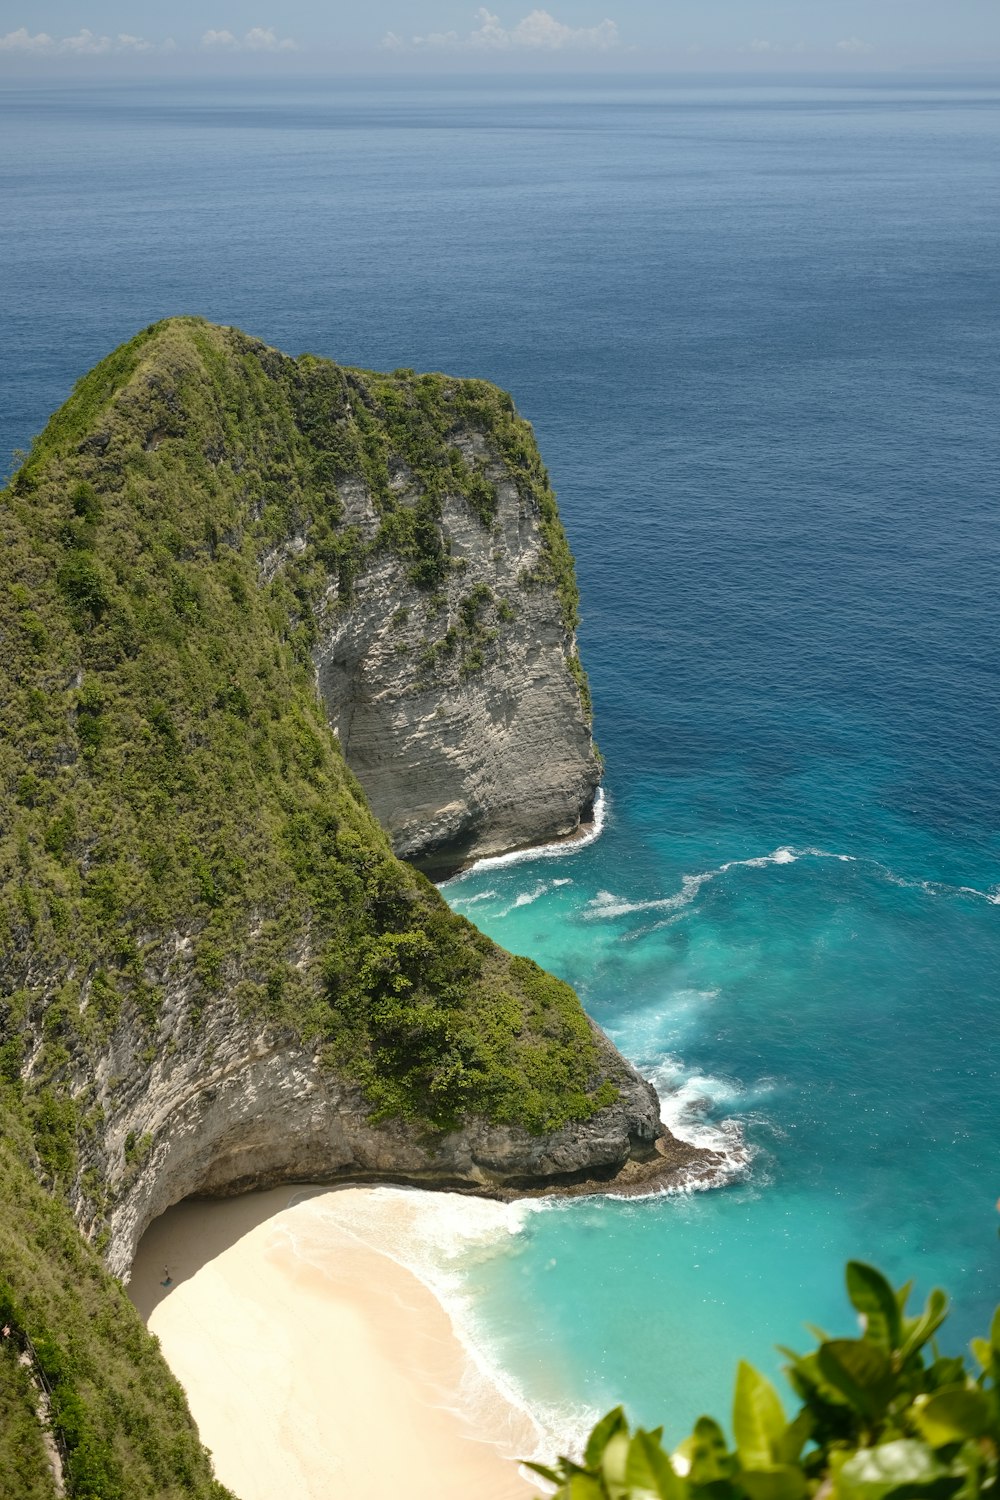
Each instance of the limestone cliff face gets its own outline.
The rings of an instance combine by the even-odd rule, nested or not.
[[[70,1202],[80,1225],[122,1275],[148,1221],[181,1197],[300,1180],[379,1177],[493,1192],[632,1178],[662,1165],[665,1144],[679,1169],[692,1164],[661,1128],[655,1093],[586,1018],[569,986],[500,949],[453,912],[402,855],[437,873],[474,858],[572,833],[591,808],[598,774],[575,640],[576,596],[571,557],[531,431],[494,386],[402,371],[386,377],[277,353],[233,330],[178,319],[148,329],[93,371],[52,421],[0,504],[0,1099],[34,1140],[36,1173]]]
[[[137,1244],[149,1223],[169,1206],[190,1195],[225,1195],[289,1182],[388,1181],[475,1191],[538,1191],[584,1179],[594,1186],[614,1178],[631,1164],[633,1170],[662,1168],[655,1144],[663,1134],[655,1092],[597,1032],[602,1072],[618,1085],[619,1099],[592,1119],[540,1135],[476,1118],[454,1132],[437,1132],[396,1120],[375,1121],[360,1089],[287,1031],[253,1022],[223,1004],[192,1028],[184,987],[176,987],[165,1005],[153,1057],[135,1025],[122,1028],[98,1062],[93,1099],[105,1113],[102,1129],[84,1148],[75,1199],[82,1227],[89,1231],[86,1182],[96,1175],[106,1186],[105,1261],[114,1273],[126,1279]],[[697,1167],[699,1152],[690,1152],[676,1165]]]
[[[400,559],[376,549],[345,600],[333,579],[321,614],[320,637],[314,652],[320,692],[345,754],[397,852],[433,874],[448,873],[470,860],[573,834],[590,815],[600,775],[576,663],[576,649],[556,587],[544,574],[544,543],[537,501],[529,488],[519,488],[481,433],[458,427],[449,438],[494,488],[496,515],[486,527],[459,495],[444,496],[439,523],[451,567],[432,601],[412,583]],[[341,488],[347,523],[373,538],[379,522],[369,493],[360,485]],[[411,506],[417,497],[411,474],[396,473],[396,503]]]

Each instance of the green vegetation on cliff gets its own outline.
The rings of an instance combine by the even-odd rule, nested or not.
[[[531,432],[503,393],[481,382],[351,371],[311,357],[292,360],[234,331],[183,318],[152,326],[97,367],[50,422],[0,500],[0,1327],[0,1495],[51,1496],[54,1483],[39,1432],[38,1391],[47,1383],[71,1498],[221,1496],[177,1386],[123,1294],[77,1231],[68,1199],[102,1246],[101,1225],[113,1205],[108,1182],[82,1165],[105,1123],[93,1079],[113,1035],[140,1036],[147,1061],[185,1039],[157,1032],[168,988],[184,990],[183,1029],[225,998],[243,1015],[310,1046],[362,1090],[377,1117],[402,1117],[433,1133],[472,1115],[541,1133],[590,1116],[617,1097],[575,994],[528,960],[509,956],[453,913],[425,877],[397,860],[342,757],[317,697],[312,656],[319,611],[350,599],[360,565],[383,549],[399,558],[435,620],[434,594],[453,562],[439,526],[442,497],[463,497],[489,548],[498,473],[513,482],[544,536],[539,579],[558,593],[568,640],[577,620],[572,563]],[[511,620],[517,603],[469,591],[451,647],[471,673],[489,620]],[[375,503],[372,535],[345,524],[338,488],[362,485]],[[128,1134],[124,1173],[140,1170],[152,1138]],[[449,440],[456,430],[481,434],[489,461]]]
[[[119,1283],[109,1276],[80,1235],[67,1205],[42,1187],[29,1168],[31,1138],[0,1103],[0,1328],[9,1330],[0,1340],[0,1497],[4,1500],[49,1500],[57,1494],[39,1420],[39,1398],[44,1392],[49,1402],[49,1422],[68,1495],[74,1500],[134,1500],[143,1495],[165,1500],[226,1500],[230,1493],[215,1481],[182,1393]]]
[[[0,997],[1,1068],[14,1085],[20,1078],[40,988],[44,989],[43,1051],[32,1062],[27,1110],[50,1178],[72,1176],[74,1136],[88,1128],[87,1099],[59,1094],[60,1073],[78,1047],[98,1048],[127,1005],[151,1026],[163,998],[150,958],[166,933],[190,937],[202,1005],[225,987],[244,1008],[323,1046],[380,1111],[447,1126],[469,1112],[543,1131],[590,1114],[610,1097],[592,1083],[596,1057],[586,1021],[571,990],[524,959],[511,959],[450,910],[424,878],[396,860],[342,758],[315,694],[311,656],[318,604],[333,575],[348,587],[362,542],[341,523],[338,483],[363,478],[383,517],[372,546],[397,549],[428,587],[448,561],[436,523],[442,493],[459,491],[488,516],[486,481],[447,440],[450,423],[483,431],[528,491],[550,497],[528,429],[504,394],[481,382],[364,375],[309,357],[293,361],[237,333],[187,319],[154,326],[95,369],[51,422],[0,502],[0,622],[8,677],[0,706]],[[551,497],[540,512],[550,535],[547,565],[569,616],[575,607],[571,563]],[[389,476],[402,463],[420,480],[416,505],[396,505]],[[467,633],[473,636],[482,600],[469,598]]]

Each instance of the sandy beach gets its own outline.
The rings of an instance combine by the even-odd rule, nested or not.
[[[436,1296],[414,1274],[369,1242],[381,1232],[387,1245],[398,1241],[416,1207],[411,1193],[354,1187],[332,1191],[290,1187],[220,1202],[186,1202],[170,1210],[151,1226],[140,1247],[128,1290],[187,1394],[203,1440],[213,1453],[218,1477],[243,1500],[326,1500],[345,1494],[356,1500],[383,1500],[403,1492],[412,1500],[525,1500],[537,1491],[519,1473],[515,1457],[533,1452],[538,1436],[534,1422],[479,1375]],[[173,1284],[161,1286],[167,1266]]]

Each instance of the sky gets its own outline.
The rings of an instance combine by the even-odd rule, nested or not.
[[[0,0],[0,74],[5,79],[49,75],[260,73],[554,72],[779,72],[997,71],[1000,67],[1000,0],[552,0],[543,8],[528,0],[493,0],[489,7],[453,0],[370,0],[363,5],[337,0],[176,0],[168,7],[139,6],[126,0]]]

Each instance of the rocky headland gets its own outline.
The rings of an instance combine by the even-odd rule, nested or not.
[[[477,857],[575,833],[591,810],[598,779],[585,678],[575,647],[577,601],[571,556],[531,432],[505,394],[483,383],[398,371],[388,377],[280,354],[238,332],[183,318],[151,327],[96,368],[52,421],[1,498],[3,691],[0,701],[0,1111],[0,1186],[7,1207],[0,1245],[0,1312],[53,1355],[49,1378],[78,1404],[86,1440],[67,1441],[67,1461],[97,1493],[213,1493],[193,1435],[183,1462],[199,1478],[177,1488],[149,1423],[145,1458],[126,1430],[174,1386],[97,1261],[124,1278],[143,1229],[165,1208],[190,1194],[228,1194],[287,1181],[396,1180],[489,1193],[643,1187],[651,1177],[709,1172],[713,1162],[663,1131],[655,1093],[585,1016],[572,990],[525,959],[511,958],[449,909],[421,870],[441,875]],[[93,1449],[108,1469],[99,1492],[84,1456]]]

